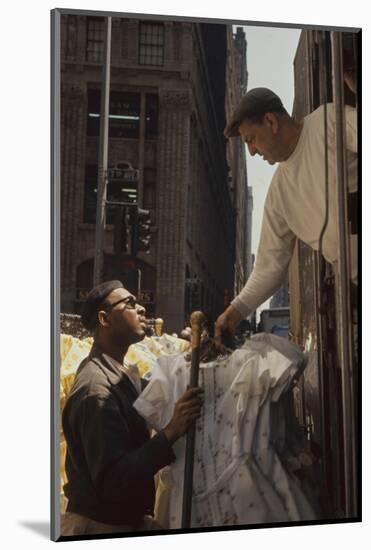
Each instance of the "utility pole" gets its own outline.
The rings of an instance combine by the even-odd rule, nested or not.
[[[104,249],[105,215],[106,203],[108,155],[109,123],[110,68],[111,52],[111,37],[112,17],[108,16],[105,20],[105,35],[104,56],[101,95],[100,124],[99,145],[98,175],[97,198],[96,228],[95,245],[93,285],[94,287],[102,281],[103,271]]]

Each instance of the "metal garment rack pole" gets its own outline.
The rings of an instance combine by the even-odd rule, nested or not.
[[[325,381],[329,375],[329,370],[327,352],[328,354],[326,332],[326,317],[327,313],[324,307],[324,290],[323,271],[322,242],[324,233],[328,224],[329,194],[328,136],[327,119],[328,87],[328,61],[327,48],[331,47],[327,43],[327,39],[328,35],[327,31],[309,31],[316,34],[318,42],[319,90],[319,103],[324,106],[324,139],[325,157],[323,166],[325,182],[325,216],[319,239],[319,250],[315,253],[315,279],[317,292],[316,293],[316,312],[318,331],[318,359],[319,365],[320,413],[321,418],[320,429],[320,439],[325,456],[328,457],[330,453],[330,449],[333,444],[331,438],[327,439],[325,425],[332,417],[332,412],[326,413],[326,408]],[[331,477],[337,479],[338,467],[333,461],[323,460],[320,465],[322,473],[322,477],[326,493],[329,490],[327,481]],[[336,399],[330,403],[333,412],[337,405]],[[313,100],[310,110],[314,109]],[[336,497],[335,508],[337,505],[337,499]]]
[[[183,495],[182,522],[182,528],[190,528],[191,524],[192,499],[193,485],[193,477],[194,455],[196,429],[195,424],[187,431],[185,459]],[[205,318],[203,312],[197,311],[192,313],[191,317],[192,339],[191,369],[190,378],[190,388],[198,386],[198,380],[200,356],[200,350],[202,326]]]
[[[357,502],[355,440],[356,431],[354,411],[354,377],[350,342],[351,338],[350,279],[348,266],[349,262],[349,238],[347,204],[347,170],[345,148],[345,128],[343,64],[342,55],[341,32],[332,31],[331,35],[333,78],[333,92],[335,108],[336,175],[337,179],[338,231],[338,315],[338,341],[342,381],[343,415],[345,496],[345,517],[351,517],[357,514]]]
[[[321,445],[324,450],[326,443],[324,435],[324,428],[323,424],[325,416],[324,403],[324,355],[324,328],[323,317],[321,313],[323,302],[323,288],[321,282],[321,261],[320,252],[313,251],[314,269],[313,269],[315,288],[315,312],[317,324],[317,354],[320,398],[320,414],[321,420],[319,428]],[[311,113],[314,109],[313,92],[313,78],[312,73],[314,65],[313,54],[313,46],[315,31],[307,31],[308,35],[308,71],[310,86],[309,103],[310,101],[309,110]],[[322,103],[324,99],[324,91],[323,80],[324,76],[323,65],[323,43],[321,42],[318,48],[319,79],[320,95],[320,102]],[[321,469],[322,479],[326,479],[326,461],[321,461]]]
[[[106,194],[107,184],[108,146],[109,118],[110,73],[111,47],[111,39],[112,17],[108,16],[105,21],[105,36],[104,59],[103,68],[100,117],[99,151],[98,170],[97,203],[96,228],[95,241],[93,287],[102,282],[103,271],[105,218]]]

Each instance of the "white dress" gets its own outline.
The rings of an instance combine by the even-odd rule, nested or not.
[[[316,519],[313,510],[297,481],[283,466],[276,450],[283,445],[279,440],[284,430],[284,415],[280,413],[280,399],[305,366],[305,357],[295,345],[280,337],[263,333],[255,336],[230,355],[200,366],[199,385],[204,388],[205,396],[202,414],[196,425],[196,443],[194,465],[192,516],[191,527],[203,527],[227,525],[239,525]],[[189,382],[190,366],[182,354],[174,357],[161,357],[152,372],[151,381],[133,405],[155,430],[163,429],[171,419],[175,403],[184,392]],[[162,518],[165,527],[181,528],[185,443],[184,436],[173,445],[177,460],[161,471],[161,484],[170,489],[169,518]],[[273,409],[275,418],[271,419]]]

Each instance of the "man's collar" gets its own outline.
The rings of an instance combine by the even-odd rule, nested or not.
[[[122,364],[108,354],[103,352],[99,346],[94,342],[90,355],[91,359],[97,358],[103,363],[108,370],[107,375],[111,383],[117,383],[117,377],[122,378],[123,374],[130,382],[130,384],[134,386],[135,390],[139,393],[141,392],[141,377],[137,366],[126,364],[124,359],[124,364]]]

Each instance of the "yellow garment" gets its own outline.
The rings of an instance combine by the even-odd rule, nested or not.
[[[77,369],[82,360],[86,358],[89,353],[92,346],[93,340],[92,338],[88,338],[81,340],[72,336],[61,334],[61,343],[60,347],[61,353],[61,373],[60,378],[61,386],[61,390],[65,402],[65,400],[72,386]]]
[[[150,370],[157,357],[181,353],[188,350],[190,346],[190,342],[165,334],[160,337],[146,337],[140,342],[130,346],[127,353],[124,358],[127,363],[132,364],[136,364],[142,377]]]
[[[87,338],[83,340],[68,335],[62,334],[60,342],[61,369],[60,374],[60,404],[61,416],[65,405],[68,394],[72,386],[77,369],[82,360],[89,354],[92,344],[92,338]],[[60,496],[61,511],[64,511],[66,504],[63,489],[64,484],[68,482],[65,471],[65,462],[67,447],[62,428],[62,425],[60,428],[60,477],[61,481]]]

